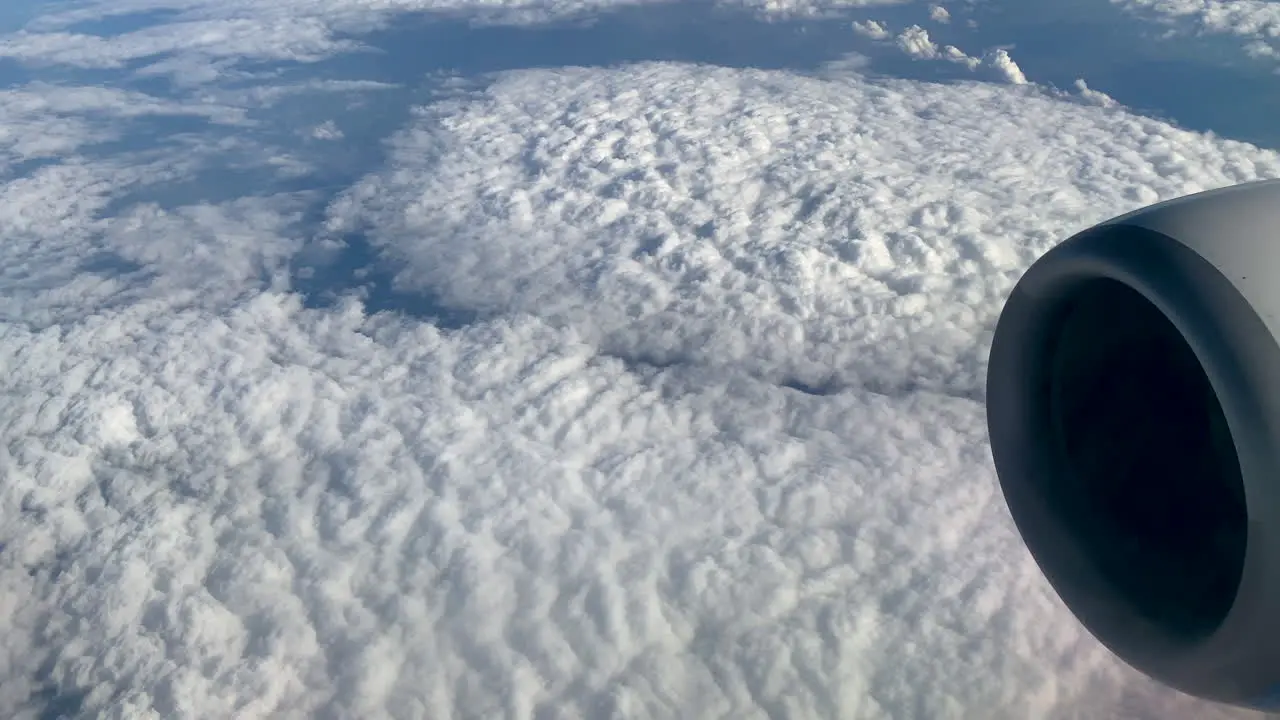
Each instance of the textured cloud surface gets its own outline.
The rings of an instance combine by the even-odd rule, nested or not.
[[[1112,0],[1118,4],[1142,16],[1156,19],[1177,29],[1189,29],[1204,34],[1238,37],[1243,41],[1243,49],[1252,57],[1274,59],[1280,57],[1280,5],[1264,0]]]
[[[372,131],[338,113],[389,90],[377,82],[236,84],[160,99],[142,92],[34,82],[6,91],[0,109],[0,689],[0,717],[207,718],[1083,718],[1243,718],[1158,687],[1119,664],[1068,615],[1038,572],[1007,517],[986,447],[982,383],[989,332],[1004,295],[1027,264],[1059,238],[1107,216],[1169,196],[1280,174],[1280,155],[1132,114],[1096,91],[1083,102],[1030,84],[936,83],[825,73],[639,62],[619,67],[533,69],[457,79],[398,121],[376,163],[338,184],[324,162]],[[75,43],[35,47],[30,34],[0,41],[29,62],[109,67],[76,55]],[[146,29],[84,50],[123,63],[169,41]],[[304,21],[264,59],[339,51]],[[332,3],[321,23],[359,23],[357,3]],[[190,2],[182,22],[222,22],[215,5]],[[328,93],[279,124],[270,117],[305,93]],[[233,61],[253,54],[248,45],[208,45]]]
[[[468,18],[477,22],[525,24],[589,17],[590,13],[623,7],[667,4],[669,0],[315,0],[284,0],[267,4],[254,0],[92,0],[80,7],[43,16],[28,29],[0,40],[0,56],[41,64],[65,64],[83,67],[119,67],[132,62],[145,62],[167,52],[179,57],[147,66],[151,72],[182,75],[188,80],[212,80],[239,62],[277,59],[309,61],[355,47],[336,36],[385,24],[397,14],[416,11]],[[716,5],[729,10],[745,10],[768,17],[820,16],[858,8],[894,5],[912,0],[717,0]],[[66,29],[79,23],[121,17],[146,17],[156,14],[176,14],[176,20],[109,37]]]
[[[1224,144],[1127,114],[1108,113],[981,83],[951,86],[812,79],[791,75],[650,65],[622,72],[570,71],[511,75],[480,97],[437,104],[420,112],[414,126],[394,139],[393,170],[361,182],[336,209],[333,228],[371,226],[374,242],[405,262],[404,283],[428,286],[443,303],[485,312],[530,314],[572,327],[612,351],[661,365],[685,361],[747,369],[777,382],[798,381],[816,387],[924,388],[977,398],[986,350],[981,337],[1015,278],[1030,260],[1080,225],[1159,198],[1276,173],[1275,157],[1242,144]],[[348,204],[368,210],[372,217],[347,218]]]

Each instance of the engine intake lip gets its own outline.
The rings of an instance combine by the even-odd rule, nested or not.
[[[993,455],[1008,508],[1029,550],[1053,587],[1080,622],[1118,657],[1149,676],[1192,695],[1238,704],[1252,704],[1280,681],[1280,509],[1280,387],[1280,348],[1265,324],[1232,282],[1199,254],[1166,235],[1143,228],[1111,223],[1082,232],[1047,253],[1023,276],[1005,306],[993,338],[987,381],[988,422]],[[1121,484],[1113,471],[1097,472],[1099,455],[1088,451],[1113,443],[1106,466],[1136,455],[1113,446],[1116,439],[1138,445],[1134,422],[1151,415],[1127,409],[1112,396],[1128,393],[1137,402],[1163,402],[1142,380],[1140,368],[1130,368],[1130,388],[1094,370],[1099,362],[1119,363],[1136,352],[1163,353],[1181,367],[1182,409],[1199,407],[1213,421],[1202,423],[1200,437],[1211,437],[1215,471],[1205,479],[1220,491],[1216,503],[1188,498],[1220,513],[1223,547],[1217,555],[1200,551],[1196,538],[1183,537],[1178,553],[1164,552],[1165,561],[1203,570],[1217,562],[1216,590],[1196,595],[1201,585],[1180,583],[1176,568],[1157,573],[1115,544],[1115,537],[1156,539],[1160,533],[1116,508],[1136,514],[1133,496],[1102,497]],[[1121,415],[1103,435],[1083,427],[1082,419],[1105,411]],[[1172,454],[1197,433],[1142,437],[1148,449],[1164,442]],[[1106,320],[1135,323],[1128,329],[1101,325]],[[1176,504],[1167,508],[1166,520],[1177,517]],[[1147,544],[1147,559],[1162,555]],[[1151,451],[1139,460],[1160,460]],[[1181,595],[1173,603],[1163,593]]]

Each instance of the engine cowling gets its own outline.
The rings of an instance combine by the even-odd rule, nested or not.
[[[1200,698],[1262,709],[1280,708],[1280,340],[1280,181],[1265,181],[1187,196],[1126,214],[1074,235],[1037,260],[1017,283],[1000,316],[992,343],[987,380],[988,426],[995,465],[1010,513],[1025,543],[1053,588],[1086,629],[1123,661],[1158,681]]]

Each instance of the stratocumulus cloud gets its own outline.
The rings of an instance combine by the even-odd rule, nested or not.
[[[669,0],[454,0],[283,0],[265,5],[254,0],[92,0],[82,6],[42,16],[25,30],[0,39],[0,55],[30,63],[117,68],[140,62],[144,73],[170,75],[186,83],[203,83],[236,76],[235,65],[248,61],[285,60],[308,62],[360,46],[343,36],[386,24],[397,14],[415,11],[433,13],[443,17],[464,17],[473,22],[523,25],[589,18],[592,13],[627,6],[661,5]],[[717,7],[753,13],[768,18],[822,16],[858,8],[903,4],[912,0],[716,0]],[[144,16],[157,13],[175,13],[175,20],[110,37],[66,30],[79,23],[123,16]]]
[[[394,139],[394,170],[369,178],[335,206],[332,228],[372,224],[374,241],[406,262],[402,282],[428,285],[444,302],[484,311],[528,313],[571,326],[613,351],[659,364],[686,361],[748,368],[776,382],[795,380],[814,386],[935,389],[969,398],[980,395],[984,332],[1022,267],[1085,220],[1098,220],[1131,205],[1275,172],[1272,157],[1244,145],[1226,145],[1130,115],[1109,114],[983,83],[954,86],[828,81],[782,75],[648,65],[617,75],[583,70],[509,76],[484,95],[422,109],[415,125]]]
[[[1082,102],[1030,85],[929,82],[648,62],[607,68],[530,69],[460,80],[400,121],[378,163],[333,192],[303,182],[362,130],[323,113],[392,86],[375,81],[245,81],[160,99],[142,92],[35,83],[6,91],[0,109],[0,556],[0,717],[207,718],[1107,718],[1248,718],[1159,688],[1118,663],[1067,614],[1022,546],[1000,497],[985,438],[982,383],[989,333],[1002,299],[1025,266],[1061,237],[1120,211],[1200,189],[1280,175],[1277,153],[1148,120],[1096,95]],[[283,36],[272,57],[242,36],[234,53],[210,42],[210,57],[302,60],[343,49],[313,28],[372,26],[397,3],[306,3],[317,24],[270,24],[304,4],[120,0],[122,11],[179,9],[175,30],[256,12]],[[394,312],[380,312],[367,287],[324,305],[301,288],[334,269],[299,263],[366,251],[400,296]],[[55,43],[36,53],[29,35],[72,21],[66,15],[4,40],[27,60],[105,68],[149,55],[123,41],[86,46],[102,63]],[[307,92],[323,94],[282,137],[273,136],[267,110]],[[137,148],[157,118],[184,123]]]
[[[1280,55],[1280,6],[1264,0],[1233,0],[1229,2],[1221,0],[1121,0],[1118,4],[1139,16],[1155,20],[1168,26],[1172,31],[1239,38],[1242,48],[1250,57],[1274,61]]]
[[[1079,630],[1053,597],[1007,521],[987,456],[979,392],[983,336],[1015,273],[1057,236],[1115,211],[1173,194],[1277,173],[1275,154],[1174,129],[1153,121],[994,86],[822,80],[790,74],[648,64],[615,70],[530,71],[502,76],[486,91],[422,110],[395,139],[387,170],[366,178],[331,207],[329,230],[337,239],[357,225],[404,273],[399,282],[476,313],[476,320],[450,331],[400,315],[367,316],[354,300],[319,310],[270,289],[215,305],[165,302],[178,286],[46,328],[7,322],[0,338],[4,391],[2,603],[13,617],[0,699],[11,717],[66,703],[102,717],[481,717],[586,716],[1099,717],[1127,708],[1154,718],[1185,711],[1187,702],[1132,675]],[[160,276],[204,270],[228,284],[257,281],[227,258],[258,241],[230,219],[249,216],[245,199],[218,209],[135,209],[86,234]],[[164,245],[221,237],[223,254]]]

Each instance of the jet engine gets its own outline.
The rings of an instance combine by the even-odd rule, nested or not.
[[[1017,283],[1000,315],[992,342],[987,379],[988,428],[995,466],[1009,511],[1026,545],[1050,584],[1084,627],[1120,659],[1155,680],[1199,698],[1261,709],[1280,709],[1280,340],[1280,181],[1264,181],[1190,195],[1122,215],[1070,237],[1037,260]]]

